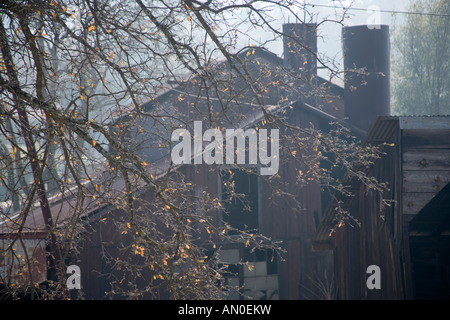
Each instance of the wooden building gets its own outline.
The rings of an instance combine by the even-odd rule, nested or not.
[[[349,178],[345,182],[352,186],[355,196],[340,199],[357,222],[347,221],[333,233],[329,231],[335,226],[334,213],[336,202],[331,202],[326,210],[324,219],[319,226],[314,241],[316,249],[332,250],[334,255],[334,273],[339,299],[450,299],[450,215],[448,194],[450,185],[450,117],[438,116],[434,117],[378,117],[373,123],[363,142],[367,145],[385,143],[384,155],[367,171],[380,181],[388,183],[389,191],[382,196],[373,191],[369,191],[364,184]],[[367,268],[373,264],[380,268],[380,289],[371,289],[367,284],[368,277]],[[394,201],[387,206],[382,206],[383,199]]]
[[[302,204],[302,210],[286,199],[275,204],[271,202],[271,190],[259,177],[233,168],[226,169],[234,175],[236,192],[245,194],[250,202],[250,211],[246,214],[243,205],[237,203],[225,205],[226,214],[219,212],[215,217],[217,226],[224,222],[236,228],[241,228],[245,225],[281,244],[286,252],[281,260],[274,260],[271,252],[257,251],[251,254],[251,248],[226,243],[221,245],[221,259],[231,265],[235,264],[236,275],[230,278],[230,282],[243,287],[243,294],[258,299],[317,299],[324,298],[316,284],[327,280],[332,271],[331,254],[327,252],[315,252],[312,248],[312,239],[322,212],[322,196],[319,185],[312,183],[300,189],[295,181],[299,168],[291,162],[281,162],[278,174],[289,192],[296,196],[296,200]],[[283,82],[286,68],[291,70],[303,68],[301,78],[294,86],[269,86],[264,98],[268,112],[285,112],[291,126],[314,127],[326,133],[330,128],[330,122],[342,121],[344,114],[343,88],[318,77],[312,52],[300,48],[300,53],[287,45],[289,40],[285,38],[285,46],[289,47],[284,60],[261,48],[250,49],[239,54],[254,78],[264,82]],[[209,106],[209,113],[217,114],[220,126],[243,129],[256,128],[264,118],[263,112],[254,106],[250,92],[247,101],[240,101],[229,113],[220,119],[221,99],[205,99],[197,77],[192,77],[183,82],[172,85],[153,100],[142,105],[142,110],[163,116],[172,112],[183,116],[191,130],[194,121],[199,120],[205,123],[204,128],[208,126],[205,115]],[[149,118],[136,120],[136,130],[123,134],[123,140],[136,142],[136,153],[148,162],[155,163],[155,167],[161,168],[171,160],[167,152],[157,147],[170,137],[161,137],[164,128]],[[221,199],[225,197],[223,189],[223,174],[216,167],[203,164],[183,164],[176,169],[190,182],[196,186],[194,192],[200,193],[205,190]],[[114,235],[112,231],[102,232],[104,239],[95,239],[83,252],[87,258],[80,257],[79,261],[90,260],[90,268],[106,275],[109,271],[98,258],[101,249],[99,243]],[[316,51],[316,34],[314,25],[290,24],[284,26],[286,33],[296,37],[303,35],[302,41]],[[225,92],[246,92],[248,84],[238,80]],[[105,287],[112,280],[107,277],[100,280],[87,280],[92,287],[100,288]],[[141,128],[150,135],[154,132],[154,139],[140,140],[141,134],[137,128]],[[237,261],[247,261],[253,264],[252,271],[237,265]],[[228,70],[227,62],[217,65],[217,70]],[[244,297],[234,293],[230,298],[237,299]],[[286,103],[280,105],[280,97],[286,97]],[[348,125],[361,134],[363,131]],[[146,200],[152,196],[145,194]],[[127,121],[126,117],[119,121]]]
[[[368,233],[381,238],[382,244],[372,247],[351,232],[348,239],[358,243],[346,250],[333,240],[342,237],[348,241],[342,230],[348,230],[348,225],[329,238],[329,229],[333,222],[333,205],[327,206],[330,199],[315,182],[301,188],[295,183],[299,168],[291,161],[281,162],[278,173],[286,188],[302,206],[301,212],[287,199],[274,204],[269,201],[270,191],[267,185],[256,176],[233,169],[239,191],[246,194],[251,201],[251,210],[244,218],[242,206],[230,204],[227,208],[230,214],[226,216],[217,211],[214,218],[218,225],[224,221],[238,228],[243,224],[251,226],[260,233],[280,243],[285,252],[284,259],[273,260],[271,251],[251,251],[247,248],[230,244],[222,244],[221,258],[231,265],[242,260],[253,264],[252,270],[236,267],[236,274],[228,280],[243,287],[243,294],[258,299],[318,299],[335,297],[322,295],[317,285],[333,281],[333,267],[339,298],[364,298],[353,292],[347,292],[344,285],[349,277],[360,279],[351,286],[359,290],[365,276],[359,272],[368,263],[373,252],[379,252],[381,245],[390,249],[385,265],[398,265],[399,276],[381,278],[395,285],[394,293],[381,296],[388,298],[407,291],[404,287],[408,282],[398,280],[409,273],[400,267],[405,265],[398,252],[406,252],[405,243],[396,241],[404,238],[403,217],[390,211],[385,214],[385,221],[393,222],[389,225],[366,215],[354,213],[361,222],[361,230],[378,230]],[[263,49],[244,51],[240,56],[254,77],[272,81],[283,80],[283,68],[300,69],[305,80],[290,86],[268,86],[265,101],[269,112],[285,111],[291,124],[303,127],[313,127],[324,132],[330,131],[330,122],[340,122],[349,127],[353,134],[361,138],[366,136],[366,127],[376,115],[389,115],[389,28],[370,29],[365,26],[346,28],[344,34],[345,64],[367,69],[365,76],[349,78],[343,88],[318,77],[314,56],[316,37],[314,25],[288,24],[283,31],[296,37],[303,36],[301,43],[307,43],[312,50],[295,49],[288,45],[289,39],[285,38],[285,55],[283,59]],[[113,272],[110,262],[121,255],[119,243],[126,244],[129,239],[114,224],[114,219],[121,219],[123,212],[91,200],[80,216],[84,224],[92,230],[86,237],[82,249],[74,259],[81,269],[83,296],[87,299],[103,299],[114,279],[120,279],[121,275]],[[222,93],[249,90],[242,81],[235,82],[235,87],[223,88],[217,99],[203,99],[203,92],[195,84],[197,79],[193,77],[183,82],[171,85],[155,99],[142,105],[142,110],[155,112],[162,117],[167,113],[183,114],[189,124],[196,120],[205,120],[202,116],[207,107],[211,106],[221,125],[244,129],[255,127],[263,118],[262,112],[254,109],[251,94],[248,101],[239,101],[240,110],[228,119],[220,115]],[[136,119],[135,130],[118,136],[129,142],[139,156],[153,165],[155,177],[164,172],[171,157],[157,146],[168,136],[161,136],[162,130],[150,119]],[[400,130],[395,129],[395,118],[379,118],[366,137],[366,143],[386,141],[394,143],[394,147],[386,146],[387,156],[373,169],[381,178],[387,178],[398,188],[399,164],[403,155],[398,153],[400,140]],[[223,196],[221,174],[211,166],[204,164],[193,165],[185,164],[176,168],[198,188],[194,192],[205,190],[219,198]],[[71,215],[70,199],[66,198],[52,203],[52,212],[58,214],[59,222],[64,223],[64,215]],[[376,211],[378,198],[365,198],[363,187],[355,185],[365,208]],[[151,202],[153,194],[147,190],[135,196]],[[140,140],[139,127],[151,135],[149,140]],[[30,238],[42,225],[29,225]],[[163,291],[156,296],[161,299],[171,298]],[[394,187],[391,192],[395,199],[401,190]],[[1,237],[7,246],[8,233],[3,231]],[[217,65],[217,70],[226,70],[227,63]],[[377,260],[369,263],[379,264],[382,271],[386,266]],[[279,105],[280,97],[287,98],[288,103]],[[349,54],[359,48],[364,48],[360,54]],[[37,208],[29,216],[40,216]],[[105,261],[105,250],[113,260]],[[241,299],[242,295],[230,295],[234,299]],[[314,250],[313,244],[320,248],[327,250]],[[398,206],[390,206],[391,210],[398,210]],[[114,186],[120,192],[120,183]],[[362,262],[353,265],[354,259]],[[126,116],[119,121],[128,121]],[[395,234],[394,240],[389,236]],[[37,222],[31,219],[30,224]],[[172,127],[175,123],[167,123]]]

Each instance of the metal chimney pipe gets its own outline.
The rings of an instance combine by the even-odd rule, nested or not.
[[[343,28],[342,33],[342,38],[344,61],[344,68],[345,88],[344,92],[345,112],[345,116],[350,123],[362,129],[367,130],[377,115],[390,115],[390,51],[389,26],[386,25],[376,26],[380,28],[371,28],[365,24],[358,26],[348,26]]]

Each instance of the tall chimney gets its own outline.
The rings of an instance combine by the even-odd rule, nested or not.
[[[292,23],[288,23],[283,25],[283,35],[284,57],[284,66],[289,69],[294,70],[300,74],[304,75],[308,79],[317,74],[317,60],[316,56],[317,52],[317,24]]]
[[[390,115],[390,51],[389,26],[386,25],[376,26],[380,28],[371,28],[365,24],[360,26],[350,26],[344,27],[342,31],[344,63],[344,68],[345,88],[344,92],[345,110],[345,116],[350,123],[362,129],[367,130],[377,115]]]

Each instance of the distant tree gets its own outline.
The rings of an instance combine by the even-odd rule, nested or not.
[[[395,32],[393,46],[395,54],[393,60],[393,71],[395,78],[393,89],[393,112],[402,115],[450,115],[450,2],[446,0],[436,0],[428,1],[418,0],[410,7],[410,11],[424,14],[412,14],[407,16],[405,24],[399,27]]]

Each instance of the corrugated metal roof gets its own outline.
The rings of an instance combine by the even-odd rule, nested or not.
[[[379,116],[373,122],[367,133],[366,137],[363,141],[363,144],[376,143],[389,141],[398,129],[398,124],[399,120],[398,117],[384,116]]]

